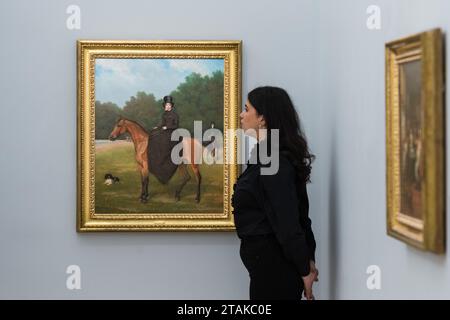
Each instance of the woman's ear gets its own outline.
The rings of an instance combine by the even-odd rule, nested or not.
[[[259,125],[260,128],[265,128],[267,127],[265,119],[263,115],[261,115]]]

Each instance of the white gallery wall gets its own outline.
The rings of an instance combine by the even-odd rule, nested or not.
[[[450,4],[444,0],[364,1],[360,0],[256,1],[97,1],[15,1],[0,1],[0,33],[2,42],[0,84],[1,100],[0,151],[0,298],[127,299],[248,299],[248,275],[239,258],[239,241],[235,233],[103,233],[77,234],[75,230],[76,200],[76,39],[243,40],[243,100],[249,90],[260,85],[271,84],[287,89],[297,107],[316,159],[309,191],[313,224],[318,244],[317,255],[321,278],[315,293],[319,299],[398,298],[450,298],[449,258],[419,251],[387,236],[385,229],[385,155],[384,42],[439,26],[446,32],[450,26]],[[74,264],[81,267],[82,290],[67,290],[66,285],[66,267]],[[81,30],[70,30],[66,28],[67,7],[74,4],[81,8]],[[368,290],[366,284],[368,265],[378,265],[381,270],[381,290]],[[378,5],[381,10],[381,30],[369,30],[366,26],[368,5]]]
[[[0,1],[0,31],[2,43],[0,54],[1,121],[0,192],[0,298],[52,298],[75,299],[81,298],[170,299],[248,299],[248,274],[239,258],[239,240],[234,232],[202,233],[109,233],[79,234],[75,233],[76,197],[76,39],[120,39],[243,40],[243,92],[257,85],[269,83],[287,87],[304,106],[310,104],[305,101],[312,90],[312,84],[304,72],[305,67],[312,71],[311,61],[314,54],[309,39],[313,31],[312,2],[288,2],[282,7],[273,1],[245,2],[235,0],[222,2],[214,1],[24,1]],[[66,290],[66,267],[73,264],[81,266],[81,290]],[[81,30],[66,29],[67,6],[77,4],[81,11]]]

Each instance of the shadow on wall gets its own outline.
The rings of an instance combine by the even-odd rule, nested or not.
[[[338,226],[339,194],[339,189],[337,185],[337,167],[336,144],[336,133],[331,135],[330,157],[329,184],[328,197],[329,201],[328,206],[329,221],[328,225],[329,245],[328,244],[329,252],[329,264],[328,268],[329,274],[329,299],[333,300],[337,299],[337,294],[336,290],[338,283],[337,275],[339,274],[337,269],[339,265],[338,256],[339,258],[338,233]],[[331,130],[331,132],[334,132],[335,127],[333,123]]]

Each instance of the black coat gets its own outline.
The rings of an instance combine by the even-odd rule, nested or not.
[[[172,109],[171,111],[164,111],[161,122],[160,123],[157,127],[161,128],[166,125],[167,129],[177,129],[179,124],[179,118],[177,113]]]
[[[235,185],[232,200],[234,219],[238,235],[242,239],[253,236],[265,234],[274,234],[281,246],[287,259],[294,263],[299,273],[303,276],[309,274],[309,260],[315,260],[315,254],[316,244],[308,213],[309,209],[309,203],[305,182],[300,182],[296,175],[294,167],[286,156],[280,153],[278,173],[271,175],[261,175],[260,169],[263,165],[258,161],[254,164],[249,163],[247,168],[239,177]],[[256,146],[251,155],[254,160]]]

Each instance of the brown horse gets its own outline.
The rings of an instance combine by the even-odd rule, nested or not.
[[[139,198],[141,202],[147,202],[149,197],[148,189],[149,183],[148,143],[149,139],[149,134],[143,127],[136,122],[122,117],[120,117],[117,121],[114,128],[108,138],[113,141],[123,134],[127,132],[129,133],[134,144],[135,156],[141,176],[141,194]],[[196,202],[198,203],[200,199],[201,174],[199,170],[198,161],[194,161],[196,153],[192,152],[183,152],[183,158],[188,164],[189,162],[197,182],[197,187]],[[180,201],[180,196],[183,186],[189,181],[191,177],[188,172],[186,164],[184,160],[180,165],[179,163],[177,170],[182,177],[182,181],[175,192],[175,197],[176,201]],[[194,148],[201,148],[196,150],[201,150],[203,155],[203,148],[212,142],[204,145],[196,139],[189,137],[183,137],[183,150],[195,150]],[[214,156],[214,148],[213,151]]]

